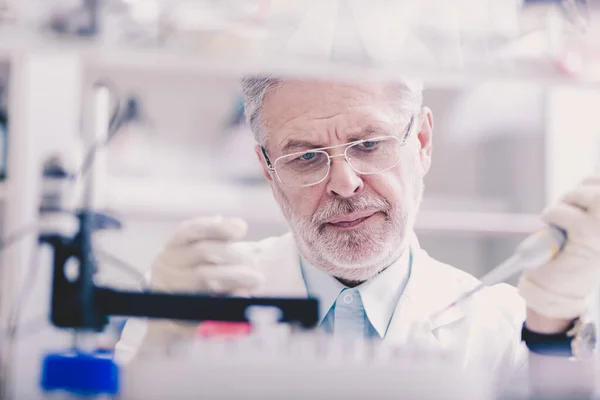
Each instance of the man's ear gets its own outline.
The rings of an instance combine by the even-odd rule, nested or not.
[[[433,116],[431,110],[427,107],[423,107],[421,114],[421,125],[417,136],[420,147],[419,150],[419,154],[423,175],[425,175],[429,170],[431,165],[432,147],[432,139],[434,123],[433,122]]]
[[[263,170],[263,174],[268,181],[272,181],[272,177],[269,170],[262,152],[262,148],[258,143],[255,147],[255,152],[257,156]]]

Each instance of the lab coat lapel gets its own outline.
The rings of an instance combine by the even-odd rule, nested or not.
[[[412,234],[410,243],[412,261],[409,281],[396,308],[384,340],[393,345],[413,344],[427,348],[433,348],[442,346],[435,333],[437,329],[461,320],[465,313],[460,309],[452,309],[434,320],[430,319],[432,314],[448,304],[464,291],[453,279],[447,279],[443,271],[447,271],[448,267],[430,257],[420,246],[416,235]],[[304,298],[308,296],[300,265],[299,253],[293,235],[289,233],[269,240],[259,258],[259,264],[264,273],[265,281],[261,289],[254,295],[268,297],[287,297]]]
[[[430,318],[432,314],[448,304],[455,299],[458,291],[452,283],[437,274],[437,261],[433,259],[421,248],[414,233],[411,239],[411,252],[412,260],[409,280],[394,313],[384,340],[393,345],[415,345],[421,348],[433,349],[443,347],[435,334],[436,329],[458,321],[464,317],[464,313],[458,309],[453,309],[434,320]]]
[[[258,295],[268,297],[284,297],[305,298],[308,296],[300,265],[299,253],[294,239],[291,233],[289,233],[274,239],[269,244],[269,248],[262,253],[259,259],[260,268],[264,271],[265,282]]]

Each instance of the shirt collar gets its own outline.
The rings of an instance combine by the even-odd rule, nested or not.
[[[385,335],[390,321],[404,289],[408,281],[411,261],[410,249],[406,250],[400,258],[376,276],[356,287],[360,294],[367,317],[382,339]],[[319,323],[321,323],[335,302],[339,294],[346,286],[323,270],[312,265],[301,256],[300,262],[304,279],[309,297],[317,298],[319,302]]]
[[[381,338],[385,336],[388,327],[398,303],[410,276],[411,260],[411,252],[408,248],[400,258],[376,276],[360,285],[357,288],[359,292],[369,321],[376,330]]]
[[[326,272],[310,264],[304,257],[300,256],[300,262],[304,279],[306,285],[308,296],[319,300],[319,323],[321,323],[329,311],[336,300],[339,294],[346,286],[341,283]]]

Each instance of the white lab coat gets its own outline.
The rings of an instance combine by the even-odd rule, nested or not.
[[[479,282],[473,276],[433,259],[421,247],[413,234],[411,242],[413,261],[410,279],[398,304],[384,341],[395,344],[429,350],[433,352],[449,350],[458,355],[465,366],[475,366],[480,365],[505,377],[523,366],[527,358],[527,351],[520,339],[520,333],[526,310],[525,304],[514,287],[504,284],[484,289],[461,307],[452,309],[435,320],[429,318],[433,312],[447,305],[461,294],[474,287]],[[307,292],[300,268],[298,251],[291,233],[279,237],[269,238],[257,243],[259,263],[264,272],[265,284],[255,296],[307,297]],[[141,320],[132,320],[126,325],[117,348],[117,360],[128,361],[142,343],[145,332],[145,323]]]

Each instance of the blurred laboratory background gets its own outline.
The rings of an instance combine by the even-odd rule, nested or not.
[[[120,218],[122,229],[97,233],[96,245],[144,274],[177,224],[189,218],[216,214],[242,217],[250,223],[249,240],[280,234],[288,230],[255,158],[253,137],[245,123],[238,82],[243,74],[260,72],[355,79],[414,77],[425,81],[424,103],[435,115],[433,166],[425,181],[425,195],[416,228],[423,247],[434,257],[480,277],[509,254],[523,237],[540,227],[539,212],[594,165],[598,157],[596,112],[598,76],[598,2],[590,1],[368,1],[295,1],[241,0],[219,1],[108,0],[4,1],[0,5],[0,100],[0,179],[0,194],[6,206],[2,216],[2,230],[13,232],[36,215],[34,180],[42,158],[53,151],[81,158],[94,112],[90,97],[95,86],[105,85],[110,95],[110,142],[99,159],[104,169],[95,194],[99,205]],[[96,280],[117,287],[137,286],[132,275],[101,258]],[[21,265],[31,257],[26,242],[6,251],[3,262]],[[3,285],[5,294],[25,281],[24,272],[4,269]],[[48,281],[38,291],[49,297]],[[12,166],[12,174],[5,174],[7,164]]]
[[[99,244],[142,270],[146,270],[168,236],[179,222],[196,216],[215,215],[239,216],[249,221],[250,226],[249,239],[259,239],[286,232],[287,228],[260,168],[254,152],[254,139],[244,120],[240,102],[238,80],[230,77],[193,75],[165,76],[151,72],[100,71],[88,69],[87,78],[90,84],[98,80],[109,80],[122,99],[134,98],[139,108],[139,119],[125,123],[109,147],[110,172],[105,192],[107,205],[122,217],[123,230],[102,233]],[[426,187],[417,232],[424,248],[433,256],[480,277],[505,257],[525,235],[537,229],[540,223],[538,216],[546,203],[546,135],[560,113],[549,114],[549,94],[540,85],[499,82],[456,87],[429,87],[424,92],[424,104],[432,109],[435,124],[433,166],[425,181]],[[115,284],[127,284],[117,272],[108,267],[101,276]]]
[[[218,215],[242,217],[249,222],[249,241],[281,234],[288,229],[255,157],[253,133],[246,127],[238,80],[246,73],[269,73],[327,78],[392,80],[403,76],[424,80],[424,103],[434,115],[433,165],[425,180],[425,195],[415,229],[423,248],[435,258],[480,277],[506,258],[523,238],[542,226],[539,215],[546,205],[596,167],[600,152],[600,126],[597,122],[600,89],[600,2],[596,0],[419,0],[280,0],[0,0],[0,234],[19,238],[4,250],[0,261],[0,321],[5,324],[14,314],[15,298],[25,304],[17,315],[21,321],[43,322],[40,326],[70,340],[65,332],[50,326],[51,258],[47,252],[35,259],[42,165],[54,154],[60,154],[79,166],[90,146],[89,136],[107,117],[110,142],[98,148],[95,205],[120,219],[123,228],[98,232],[93,239],[99,264],[95,282],[117,288],[139,288],[140,275],[148,272],[156,255],[178,224],[193,217]],[[108,88],[108,108],[96,109],[91,96],[98,85]],[[35,330],[33,339],[55,345],[50,336]],[[28,354],[32,346],[24,344],[20,354]],[[31,374],[19,374],[26,386]]]
[[[594,150],[597,131],[590,108],[597,99],[585,86],[561,88],[560,79],[578,77],[576,83],[594,79],[596,62],[595,48],[586,38],[597,37],[597,2],[487,1],[322,1],[162,1],[156,0],[58,1],[32,0],[25,2],[5,0],[0,8],[2,35],[13,37],[0,47],[7,57],[0,83],[2,96],[9,81],[22,88],[37,68],[46,68],[39,79],[47,100],[60,99],[65,89],[41,81],[58,79],[43,59],[32,69],[13,67],[13,77],[9,72],[15,48],[68,49],[83,58],[71,81],[61,77],[74,93],[82,92],[81,102],[72,108],[73,117],[84,121],[91,108],[86,96],[99,82],[110,88],[111,117],[117,132],[107,148],[106,176],[99,190],[103,205],[120,216],[124,229],[98,234],[98,244],[142,271],[147,271],[160,246],[180,221],[197,216],[220,214],[243,217],[250,223],[249,240],[285,233],[286,227],[259,168],[253,149],[254,141],[244,119],[237,80],[245,73],[264,71],[316,75],[360,77],[353,67],[374,66],[369,75],[393,79],[400,72],[425,80],[424,104],[432,109],[435,121],[433,167],[426,178],[426,192],[416,229],[423,246],[432,256],[480,277],[500,260],[526,235],[540,226],[538,214],[569,180],[588,167],[582,160],[597,158],[580,155]],[[126,276],[102,263],[97,279],[116,285],[129,285]],[[0,112],[0,177],[7,161],[6,111]],[[37,111],[33,105],[20,113],[21,89],[15,89],[14,107],[18,116]],[[574,59],[566,50],[582,49]],[[55,124],[48,111],[47,128]],[[345,67],[335,72],[323,66]],[[71,143],[74,152],[82,150]]]

